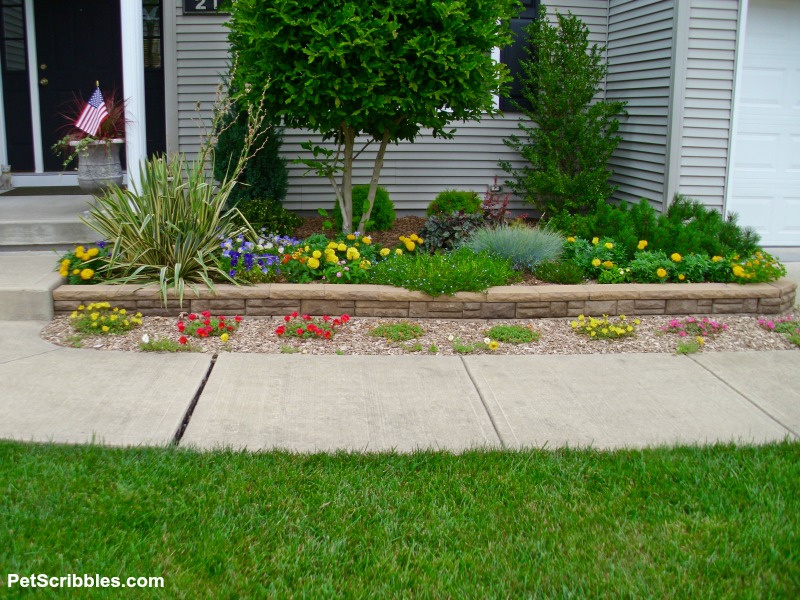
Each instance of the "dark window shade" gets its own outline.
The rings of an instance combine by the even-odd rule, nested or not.
[[[504,96],[500,97],[500,109],[505,112],[514,112],[519,110],[516,103],[527,109],[531,105],[523,98],[522,93],[521,75],[522,71],[520,61],[529,59],[526,50],[528,46],[528,36],[523,30],[532,23],[538,14],[539,0],[523,0],[523,9],[517,18],[511,20],[510,27],[514,36],[514,40],[511,45],[501,50],[501,62],[507,65],[513,80]]]

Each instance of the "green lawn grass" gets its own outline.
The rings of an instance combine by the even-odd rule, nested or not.
[[[223,598],[266,597],[404,597],[495,598],[516,597],[795,598],[800,590],[800,444],[787,442],[758,447],[722,446],[606,452],[587,450],[447,453],[298,455],[275,453],[195,452],[177,449],[119,449],[0,442],[0,561],[4,586],[8,573],[93,574],[108,576],[164,576],[166,589],[118,592],[118,597]],[[77,590],[38,590],[37,597],[76,597]],[[107,597],[107,591],[83,590],[79,597]],[[32,591],[15,587],[10,596]]]

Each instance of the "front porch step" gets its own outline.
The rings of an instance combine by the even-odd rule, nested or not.
[[[0,199],[0,251],[55,250],[68,250],[76,245],[94,241],[97,235],[79,219],[88,210],[93,197],[89,195],[13,195],[1,194]]]
[[[58,255],[52,252],[1,252],[0,257],[0,321],[49,320],[53,315],[52,291],[63,282],[61,278],[54,270],[57,263]]]

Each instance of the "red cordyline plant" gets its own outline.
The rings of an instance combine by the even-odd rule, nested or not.
[[[179,340],[180,344],[186,344],[188,340],[187,336],[201,338],[206,338],[215,336],[220,337],[224,337],[223,341],[227,341],[228,334],[235,332],[242,320],[242,317],[237,315],[231,319],[221,315],[214,318],[209,311],[204,311],[199,314],[189,313],[185,318],[181,317],[177,323],[177,330],[182,334]]]
[[[284,317],[285,324],[278,327],[275,331],[276,335],[280,337],[288,337],[324,339],[332,339],[338,328],[347,323],[350,319],[349,315],[344,314],[337,318],[333,318],[327,315],[325,315],[320,318],[314,318],[307,314],[301,315],[296,311]]]

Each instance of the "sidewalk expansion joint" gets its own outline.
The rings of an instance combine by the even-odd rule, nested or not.
[[[210,376],[214,368],[218,356],[215,352],[212,357],[208,368],[182,420],[172,440],[171,444],[175,447],[179,445],[191,419],[194,411]]]
[[[496,436],[499,441],[501,448],[505,449],[507,446],[501,435],[491,411],[489,409],[488,404],[478,385],[463,356],[459,356],[462,364],[468,376],[473,387],[478,395],[482,405],[490,421],[495,432]]]
[[[693,356],[686,356],[696,364],[705,370],[727,387],[743,398],[749,403],[780,426],[785,429],[791,434],[797,438],[800,438],[800,433],[789,426],[783,423],[773,415],[748,396],[736,388],[709,368],[699,362]]]

